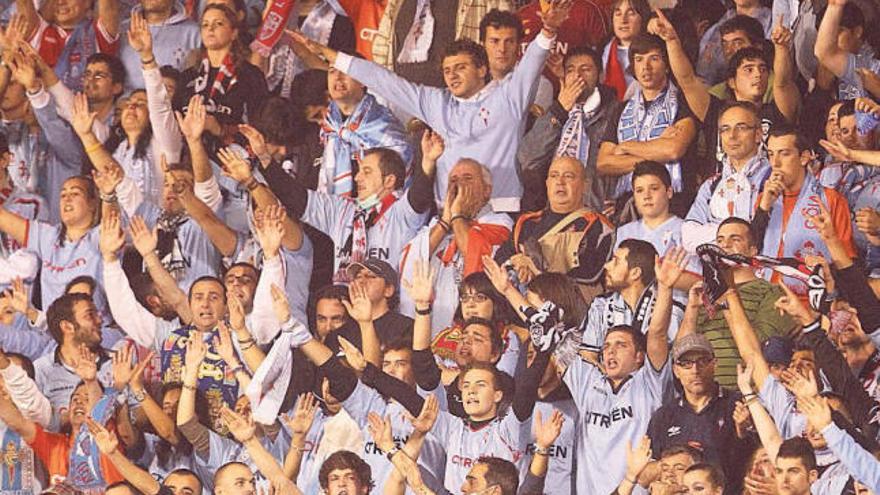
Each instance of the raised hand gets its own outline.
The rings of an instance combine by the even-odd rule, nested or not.
[[[566,19],[568,18],[569,12],[573,4],[573,0],[551,0],[549,7],[547,10],[539,14],[543,22],[544,29],[554,34],[558,31]]]
[[[811,323],[816,320],[817,314],[805,306],[799,297],[781,281],[776,284],[786,293],[778,299],[774,304],[774,308],[782,315],[787,314],[803,326]]]
[[[304,438],[311,428],[318,408],[318,401],[312,393],[304,393],[299,396],[294,410],[292,414],[284,417],[293,437]]]
[[[153,43],[151,33],[148,24],[142,15],[138,12],[132,12],[130,19],[130,25],[128,33],[128,38],[129,44],[139,55],[142,62],[148,61],[152,58],[155,62],[153,55]]]
[[[29,23],[27,18],[20,14],[14,14],[9,21],[5,29],[0,29],[0,48],[3,52],[3,59],[8,61],[12,59],[19,43],[24,42],[27,34],[30,29]]]
[[[413,426],[415,431],[421,432],[422,434],[426,434],[431,431],[435,423],[439,413],[439,402],[434,394],[428,394],[423,403],[422,409],[417,417],[414,418],[407,413],[407,417]]]
[[[583,92],[587,85],[586,81],[581,77],[579,73],[575,71],[571,71],[562,78],[562,85],[557,99],[560,104],[566,111],[570,111],[577,102],[578,99]]]
[[[510,257],[508,263],[514,268],[521,283],[526,284],[530,283],[534,277],[541,273],[530,256],[529,256],[521,252]]]
[[[818,202],[820,210],[818,214],[814,215],[806,215],[809,221],[813,223],[824,241],[826,241],[837,238],[837,232],[832,220],[831,215],[826,206],[820,201]]]
[[[345,355],[346,360],[349,364],[351,368],[360,373],[366,369],[367,363],[361,351],[345,338],[340,336],[338,339],[339,344]]]
[[[546,449],[553,445],[560,434],[564,421],[564,415],[558,410],[554,409],[552,414],[545,422],[540,411],[535,411],[535,416],[533,424],[535,439],[535,446],[541,449]]]
[[[246,418],[224,405],[220,411],[221,419],[229,431],[237,441],[243,444],[255,438],[256,428],[252,418]]]
[[[781,373],[781,380],[784,386],[799,399],[815,397],[819,395],[818,386],[812,373],[809,373],[805,376],[799,372],[786,369]]]
[[[655,8],[656,17],[649,20],[647,27],[648,32],[659,37],[665,42],[673,41],[678,39],[678,35],[673,25],[659,8]]]
[[[745,438],[746,434],[752,427],[751,415],[748,408],[742,400],[735,402],[735,408],[732,414],[738,438]]]
[[[33,59],[23,54],[16,52],[9,61],[10,65],[11,74],[14,80],[29,90],[35,90],[39,88],[40,81],[37,75],[37,71],[36,64]]]
[[[119,446],[119,442],[115,433],[110,431],[90,417],[87,417],[85,421],[86,425],[100,452],[105,455],[110,455],[117,451]]]
[[[688,306],[697,308],[703,304],[703,296],[704,288],[703,281],[699,280],[691,286],[688,292]]]
[[[243,303],[239,298],[230,293],[227,296],[227,303],[230,325],[235,332],[246,332],[247,330],[245,320],[246,314]]]
[[[237,127],[241,133],[248,141],[251,151],[258,159],[265,168],[271,163],[272,159],[263,135],[257,129],[250,125],[245,124],[241,124]]]
[[[753,363],[749,362],[744,367],[742,363],[737,363],[737,382],[740,392],[744,395],[749,395],[754,393],[752,383],[752,377],[754,369]]]
[[[842,162],[848,162],[853,161],[853,154],[851,149],[849,148],[838,139],[832,141],[821,139],[819,142],[822,147],[836,160]]]
[[[368,429],[376,446],[383,452],[388,452],[394,448],[395,444],[393,439],[391,422],[389,416],[383,417],[374,412],[368,413]]]
[[[150,229],[146,224],[142,217],[138,216],[132,216],[129,229],[133,244],[141,256],[144,257],[155,252],[157,248],[158,240],[158,234],[156,229]]]
[[[200,139],[205,129],[207,117],[207,111],[203,102],[201,95],[195,94],[190,99],[187,108],[187,112],[185,118],[179,111],[174,113],[179,127],[182,133],[187,140],[193,142]]]
[[[779,171],[773,171],[764,186],[760,201],[760,208],[765,211],[770,211],[776,199],[784,193],[785,187],[783,181],[783,174]]]
[[[285,293],[282,289],[275,284],[272,284],[271,289],[271,293],[273,301],[273,309],[277,319],[282,324],[290,320],[292,316],[290,310],[289,302]]]
[[[150,351],[137,365],[132,373],[129,383],[129,386],[132,391],[143,392],[144,388],[143,380],[146,367],[150,365],[155,355],[155,351]]]
[[[83,93],[77,93],[74,98],[74,103],[71,118],[71,124],[78,136],[81,137],[91,132],[93,124],[97,116],[97,112],[90,111],[87,96]]]
[[[864,234],[870,236],[875,236],[880,235],[880,215],[875,209],[868,207],[859,209],[856,213],[855,220],[856,227]]]
[[[435,132],[429,128],[426,128],[422,135],[421,144],[422,154],[424,159],[436,162],[444,152],[445,148],[445,142],[439,133]]]
[[[97,376],[97,355],[89,349],[85,344],[80,344],[78,351],[78,355],[74,367],[74,371],[78,377],[79,376],[82,381],[87,383],[95,381]]]
[[[495,262],[495,260],[489,256],[483,256],[482,258],[484,271],[497,291],[502,294],[512,287],[509,277],[506,271]]]
[[[16,277],[12,283],[10,294],[10,304],[15,311],[26,316],[29,308],[28,295],[23,281],[20,277]]]
[[[232,342],[231,332],[226,323],[221,321],[218,326],[218,335],[213,338],[214,347],[219,355],[229,367],[234,368],[240,364],[238,357]]]
[[[314,55],[323,60],[332,66],[335,62],[338,52],[307,37],[300,32],[289,30],[285,30],[285,33],[289,35],[294,42],[305,48]]]
[[[186,342],[186,347],[184,359],[184,364],[188,371],[195,372],[201,365],[207,353],[207,347],[203,341],[203,332],[197,331],[192,331]]]
[[[230,147],[219,149],[217,156],[222,165],[224,174],[241,183],[249,182],[253,177],[250,163],[235,150]]]
[[[424,260],[415,260],[411,281],[404,279],[401,280],[401,284],[409,296],[416,304],[423,305],[431,304],[433,300],[434,284],[436,276],[436,270],[431,268],[430,263]]]
[[[771,33],[770,38],[774,45],[780,48],[786,48],[790,47],[792,39],[792,31],[785,26],[784,22],[784,16],[780,15],[777,23],[774,27]]]
[[[372,321],[372,304],[367,294],[366,288],[361,284],[356,282],[349,285],[349,291],[350,301],[341,300],[350,316],[359,323],[367,323]]]
[[[877,102],[870,98],[866,97],[860,97],[855,100],[855,108],[856,112],[873,115],[876,118],[880,118],[880,106]]]
[[[686,264],[687,254],[683,247],[676,246],[667,251],[661,263],[658,256],[655,261],[655,276],[659,285],[669,288],[673,287],[683,272]]]
[[[626,457],[627,461],[626,478],[634,480],[641,474],[652,460],[651,442],[649,436],[643,436],[634,449],[629,441],[627,445]]]
[[[130,344],[126,344],[112,355],[112,371],[113,385],[118,391],[122,391],[127,387],[135,373],[138,364],[132,365],[134,347]]]
[[[817,395],[810,397],[799,397],[797,402],[798,408],[806,417],[815,430],[820,431],[829,425],[832,421],[831,410],[826,398]]]
[[[100,193],[106,196],[110,196],[114,194],[117,187],[121,182],[125,175],[123,169],[116,163],[111,161],[104,166],[103,170],[94,169],[92,172],[93,179]]]
[[[99,248],[105,260],[111,261],[117,258],[116,254],[121,250],[125,243],[125,237],[121,227],[121,223],[119,213],[112,209],[109,214],[104,216],[101,223],[100,228]]]
[[[255,214],[254,225],[255,234],[260,245],[263,250],[263,255],[265,259],[273,259],[280,251],[285,234],[284,221],[286,217],[286,211],[280,206],[276,205],[272,205],[257,210]]]

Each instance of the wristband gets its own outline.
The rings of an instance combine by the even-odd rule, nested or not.
[[[395,455],[402,450],[401,449],[395,445],[395,446],[386,453],[386,458],[390,461],[391,461],[394,455]]]
[[[549,456],[549,450],[546,448],[542,448],[535,446],[533,453],[534,455]]]
[[[459,214],[460,215],[455,215],[451,218],[449,223],[450,225],[454,223],[455,220],[459,219],[467,221],[470,221],[470,218],[467,217]]]
[[[143,66],[149,65],[156,62],[156,60],[154,56],[148,60],[144,61],[145,60],[141,60],[142,67]]]
[[[192,385],[185,383],[183,383],[182,387],[185,389],[195,392],[197,392],[197,386]]]
[[[416,314],[424,316],[430,315],[432,312],[432,305],[433,304],[429,303],[426,309],[419,309],[417,305],[415,308]]]
[[[626,481],[635,486],[637,485],[637,481],[632,479],[627,476],[625,476],[625,481]]]
[[[39,94],[44,91],[44,86],[41,84],[38,90],[33,92],[29,91],[31,90],[26,90],[26,92],[27,96],[32,97],[33,97]]]
[[[253,191],[255,189],[259,186],[259,183],[255,177],[251,176],[244,184],[245,188],[249,191]]]
[[[100,149],[103,145],[99,142],[96,142],[96,143],[92,145],[85,148],[85,152],[88,156],[89,155]]]
[[[101,201],[109,203],[116,203],[118,199],[116,194],[115,192],[110,194],[99,193],[99,197]]]
[[[445,230],[444,231],[448,232],[452,229],[451,228],[450,224],[441,219],[438,219],[437,225],[438,225]]]
[[[238,366],[233,367],[230,371],[233,375],[237,374],[238,372],[242,372],[244,371],[244,367],[240,364],[236,365]]]
[[[134,399],[136,403],[142,403],[146,398],[146,394],[144,390],[139,391],[135,391],[135,390],[130,388],[132,398]]]

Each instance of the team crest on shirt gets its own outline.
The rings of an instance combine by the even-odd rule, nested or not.
[[[668,437],[672,437],[680,435],[683,429],[679,426],[671,426],[667,431],[667,435]]]
[[[488,122],[490,115],[490,111],[485,107],[481,107],[479,111],[479,115],[481,119],[488,128]]]

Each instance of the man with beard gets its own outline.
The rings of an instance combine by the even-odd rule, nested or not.
[[[602,209],[605,197],[608,192],[604,181],[600,182],[595,169],[599,144],[608,127],[614,123],[608,115],[617,102],[612,90],[599,83],[602,73],[601,56],[589,47],[576,47],[568,51],[563,62],[564,76],[559,96],[524,136],[517,153],[517,159],[520,164],[524,188],[522,209],[527,212],[545,206],[547,199],[545,188],[541,187],[547,176],[547,169],[556,156],[573,157],[584,167],[586,184],[582,204],[590,206],[598,211]]]

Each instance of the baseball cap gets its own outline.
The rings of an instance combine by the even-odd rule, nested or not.
[[[675,341],[672,352],[673,356],[673,360],[678,360],[685,354],[691,352],[697,352],[714,356],[714,350],[710,342],[704,335],[697,333],[691,333]]]
[[[762,345],[762,353],[768,364],[782,364],[786,366],[790,365],[794,350],[793,342],[788,338],[777,336],[772,336],[765,341]]]
[[[360,262],[351,263],[346,270],[346,272],[350,280],[354,280],[356,276],[361,270],[366,269],[378,276],[384,279],[387,284],[392,285],[397,293],[399,279],[396,271],[388,262],[375,258],[368,258]]]

